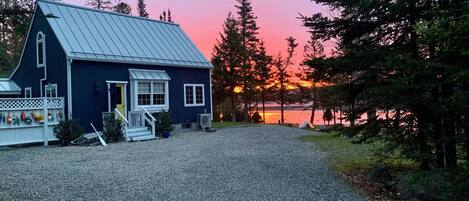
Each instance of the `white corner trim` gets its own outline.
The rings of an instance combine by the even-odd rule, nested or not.
[[[213,121],[213,110],[214,110],[213,106],[212,95],[213,95],[212,90],[213,86],[212,85],[212,69],[210,69],[209,76],[210,82],[209,80],[210,94],[210,107],[211,107],[210,109],[211,113],[210,111],[211,117],[211,121]]]
[[[205,85],[203,84],[185,84],[184,83],[183,88],[184,106],[187,107],[200,107],[205,106]],[[187,104],[186,99],[186,87],[188,86],[193,88],[193,103],[189,104]],[[202,88],[202,103],[196,103],[196,88],[197,86],[201,86]]]
[[[73,60],[72,60],[67,57],[66,62],[67,60],[67,102],[68,114],[67,114],[69,119],[71,119],[73,118],[72,114],[73,110],[72,105],[72,82],[71,67]]]

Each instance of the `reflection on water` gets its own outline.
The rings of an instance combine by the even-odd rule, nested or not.
[[[285,110],[284,113],[285,123],[296,123],[300,124],[304,122],[309,122],[311,117],[311,110]],[[281,114],[280,110],[266,110],[265,116],[266,122],[267,123],[275,124],[279,122],[281,118]],[[324,111],[322,110],[316,110],[315,113],[314,125],[323,125],[328,123],[324,122],[322,118],[323,116]],[[336,112],[336,123],[340,123],[340,116],[339,112]],[[366,115],[363,115],[358,121],[366,119]],[[346,125],[350,124],[344,120],[343,120],[342,123]],[[262,116],[262,111],[259,111],[260,115]],[[329,123],[333,124],[333,120]]]

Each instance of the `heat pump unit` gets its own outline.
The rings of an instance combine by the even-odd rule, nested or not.
[[[211,115],[209,114],[198,114],[198,124],[201,129],[205,131],[211,128]]]

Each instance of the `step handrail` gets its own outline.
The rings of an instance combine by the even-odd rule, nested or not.
[[[154,116],[152,115],[144,108],[142,108],[142,109],[146,115],[144,115],[145,117],[145,121],[146,121],[150,124],[152,128],[151,129],[152,134],[155,135],[156,135],[156,127],[155,122],[156,124],[156,118],[152,117]],[[151,121],[149,120],[147,116],[149,116],[151,119]]]
[[[142,108],[145,113],[152,119],[150,120],[156,121],[156,118],[152,117],[154,116],[150,114],[152,113],[148,113],[150,112],[147,110],[148,109]]]
[[[116,109],[113,110],[128,124],[129,122],[126,117],[122,114],[121,113],[121,112]]]

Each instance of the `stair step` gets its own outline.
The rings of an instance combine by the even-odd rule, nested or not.
[[[149,140],[158,139],[153,135],[145,135],[143,136],[131,137],[131,141],[142,141]]]
[[[145,131],[149,131],[149,128],[147,127],[135,127],[133,128],[129,128],[128,127],[127,132],[138,132]]]
[[[149,131],[140,131],[138,132],[127,132],[127,137],[131,137],[142,136],[147,135],[151,135],[153,134]]]

